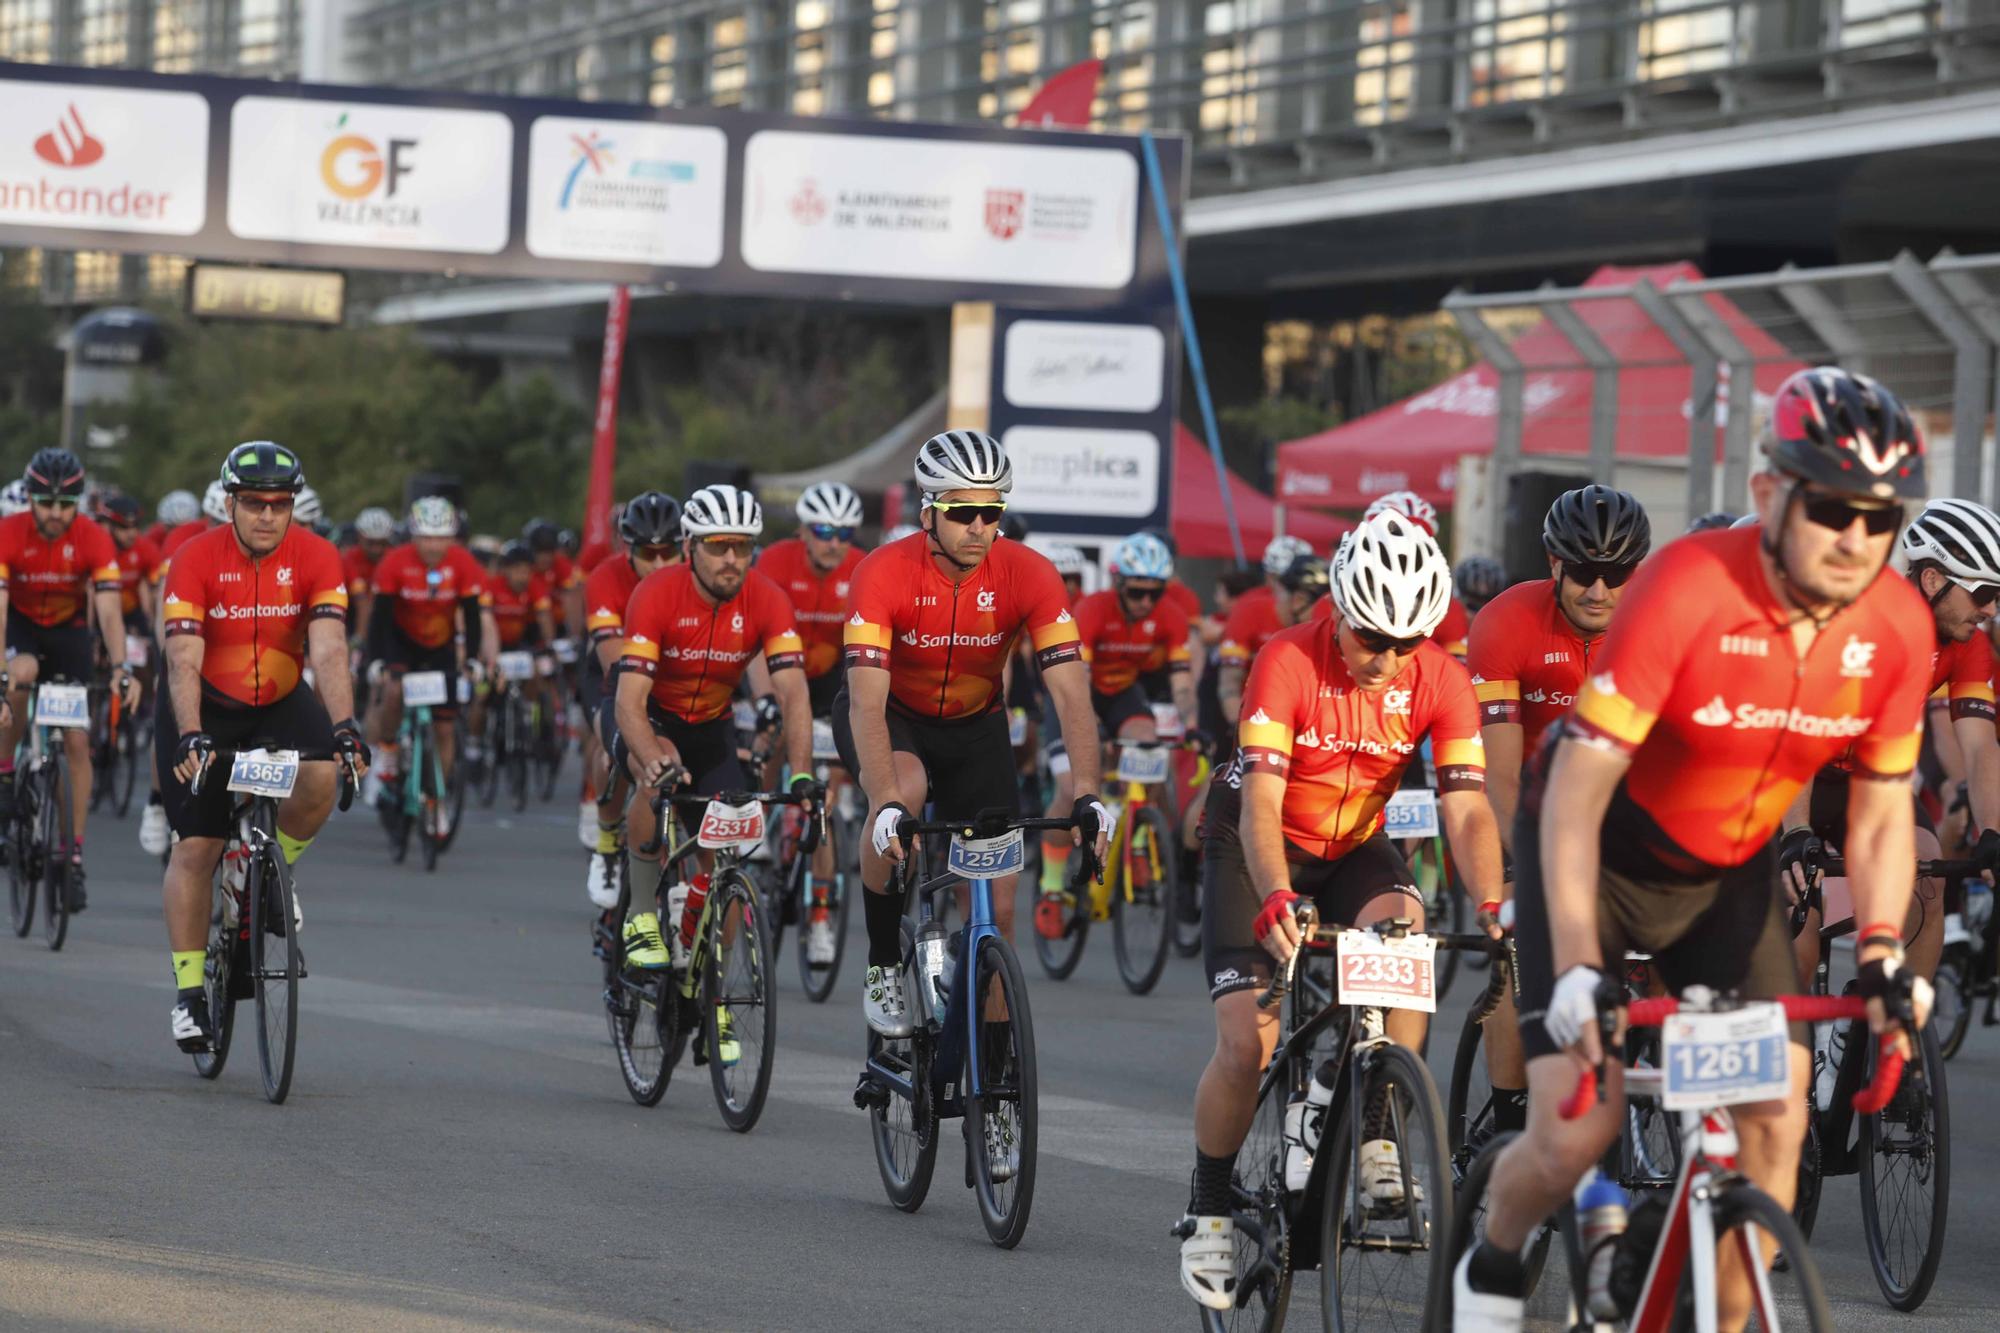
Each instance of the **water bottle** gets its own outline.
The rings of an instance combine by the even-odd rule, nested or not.
[[[690,885],[684,881],[670,885],[667,891],[665,921],[668,927],[664,932],[668,942],[673,963],[677,966],[684,966],[687,959],[687,946],[683,944],[679,925],[690,893]]]
[[[703,913],[711,882],[708,873],[698,873],[686,887],[687,891],[683,906],[679,914],[679,927],[677,935],[682,956],[686,956],[691,951],[699,921]]]
[[[941,923],[933,919],[920,925],[915,938],[915,977],[921,998],[927,1010],[937,1023],[943,1023],[947,1013],[952,975],[952,961],[948,947],[948,932]]]
[[[1324,1131],[1325,1118],[1333,1096],[1340,1071],[1332,1060],[1322,1063],[1309,1083],[1305,1096],[1288,1105],[1284,1123],[1286,1188],[1289,1193],[1304,1190],[1310,1176],[1316,1151]]]
[[[1618,1247],[1616,1242],[1626,1229],[1628,1216],[1626,1195],[1618,1184],[1600,1171],[1595,1173],[1578,1194],[1576,1208],[1583,1252],[1587,1257],[1587,1303],[1592,1316],[1601,1319],[1617,1319],[1619,1311],[1610,1289],[1611,1272]]]

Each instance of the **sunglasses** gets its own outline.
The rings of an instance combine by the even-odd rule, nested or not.
[[[1565,562],[1561,563],[1564,577],[1581,588],[1588,588],[1601,579],[1607,589],[1617,589],[1630,579],[1636,570],[1636,564],[1616,564],[1593,562]]]
[[[753,549],[754,543],[750,538],[728,535],[710,535],[701,539],[702,547],[712,554],[719,556],[731,554],[747,557]]]
[[[851,526],[838,526],[820,523],[808,525],[806,531],[818,540],[837,540],[843,542],[852,542],[856,529]]]
[[[1371,655],[1391,653],[1399,657],[1407,656],[1415,652],[1425,640],[1424,636],[1402,639],[1389,638],[1358,627],[1349,623],[1348,628],[1360,646]]]
[[[970,526],[976,521],[982,521],[989,526],[997,526],[1001,521],[1006,509],[1005,504],[961,504],[957,505],[937,506],[937,512],[953,523],[964,526]]]
[[[635,558],[653,562],[666,561],[672,559],[677,549],[671,545],[650,545],[634,548],[633,553]]]
[[[1982,611],[1991,610],[2000,599],[2000,585],[1986,584],[1969,584],[1952,578],[1951,582],[1968,593],[1976,608]]]
[[[1130,600],[1148,602],[1156,602],[1163,596],[1163,588],[1159,586],[1140,587],[1127,585],[1120,589],[1122,595]]]
[[[38,507],[67,511],[74,510],[78,507],[78,501],[73,498],[42,496],[33,496],[32,500],[33,504]]]
[[[264,514],[288,513],[294,508],[294,498],[288,495],[282,496],[255,496],[239,493],[234,497],[238,507],[253,515]]]
[[[1838,532],[1847,530],[1858,518],[1869,536],[1879,536],[1895,532],[1903,517],[1901,506],[1860,505],[1842,496],[1805,493],[1799,502],[1805,517],[1814,525]]]

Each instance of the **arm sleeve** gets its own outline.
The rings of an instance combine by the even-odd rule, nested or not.
[[[1219,661],[1224,666],[1247,667],[1249,663],[1249,644],[1255,632],[1254,604],[1246,596],[1237,599],[1224,623],[1222,636],[1218,648]]]
[[[396,603],[395,595],[385,596],[379,593],[381,568],[377,566],[378,594],[373,599],[369,625],[367,627],[367,655],[372,660],[383,660],[387,656]]]
[[[482,610],[491,610],[491,598],[482,590],[477,593],[468,593],[460,597],[459,605],[464,613],[466,648],[468,657],[478,657],[483,645],[483,621]]]
[[[621,669],[639,673],[651,680],[657,675],[660,653],[660,622],[664,619],[655,613],[654,608],[658,595],[658,582],[650,579],[638,586],[631,595],[622,619],[624,630],[620,662]]]
[[[308,620],[331,619],[345,623],[349,602],[345,578],[337,552],[329,544],[316,550],[310,569],[306,571],[307,582],[302,591]]]
[[[594,644],[608,639],[621,637],[623,630],[624,606],[611,595],[611,580],[594,572],[586,586],[586,630],[589,640]],[[597,568],[602,571],[612,568],[608,561]]]
[[[1906,778],[1917,766],[1923,738],[1923,720],[1932,673],[1928,653],[1916,648],[1908,652],[1896,679],[1889,685],[1867,731],[1856,740],[1852,751],[1855,771],[1878,780]],[[1895,642],[1905,645],[1923,645],[1925,633],[1934,633],[1932,617],[1915,596],[1910,597],[1915,610],[1896,626]]]
[[[1191,668],[1191,655],[1188,648],[1190,625],[1185,611],[1177,605],[1163,602],[1160,607],[1160,632],[1163,637],[1162,644],[1165,651],[1165,663],[1169,672],[1188,672]]]
[[[164,637],[201,633],[208,603],[206,593],[192,560],[184,557],[169,566],[161,616]]]

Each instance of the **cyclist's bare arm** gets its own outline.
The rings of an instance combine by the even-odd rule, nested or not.
[[[1500,843],[1510,854],[1513,850],[1513,825],[1518,809],[1524,735],[1524,728],[1516,721],[1484,724],[1481,729],[1486,765],[1486,796],[1497,825]],[[1501,895],[1495,894],[1475,900],[1486,901]]]
[[[1043,679],[1055,707],[1070,760],[1074,792],[1097,793],[1101,776],[1101,761],[1096,714],[1090,699],[1089,667],[1079,659],[1053,664],[1044,670]]]
[[[1227,664],[1220,665],[1217,686],[1219,703],[1224,720],[1233,728],[1239,720],[1242,693],[1247,675],[1247,669],[1243,664]]]
[[[753,698],[761,698],[766,695],[776,693],[774,686],[774,676],[763,656],[754,656],[746,665],[746,677]]]
[[[1170,674],[1170,687],[1173,703],[1182,720],[1183,725],[1190,731],[1198,727],[1198,707],[1195,677],[1191,670],[1175,670]]]
[[[1630,767],[1629,755],[1565,738],[1558,744],[1544,793],[1539,828],[1542,851],[1542,878],[1551,928],[1555,975],[1579,964],[1601,969],[1604,964],[1598,937],[1597,889],[1599,876],[1601,827],[1616,787]],[[1594,1044],[1594,1032],[1586,1040]]]
[[[785,748],[792,774],[812,774],[812,722],[810,696],[804,670],[795,666],[769,673],[773,690],[778,699],[783,721]]]
[[[545,652],[557,637],[555,620],[551,609],[544,608],[536,611],[537,625],[541,635],[540,641]]]
[[[1246,771],[1242,777],[1239,835],[1247,869],[1261,901],[1277,890],[1290,888],[1290,876],[1285,857],[1282,824],[1282,808],[1287,778],[1271,772]],[[1281,916],[1265,939],[1265,947],[1283,960],[1300,942],[1296,925],[1289,917]],[[1282,939],[1283,953],[1271,946]]]
[[[1964,779],[1967,783],[1971,816],[1978,830],[2000,828],[2000,734],[1991,720],[1978,717],[1962,717],[1952,722],[1950,730],[1964,759]]]
[[[1886,954],[1901,955],[1901,928],[1913,894],[1915,858],[1913,796],[1906,778],[1876,778],[1857,772],[1850,784],[1844,852],[1857,927],[1860,933],[1856,948],[1856,965],[1864,965]],[[1881,999],[1868,1000],[1870,1030],[1877,1032],[1888,1030],[1890,1019]],[[1918,997],[1916,1018],[1920,1026],[1927,1018],[1929,1005]],[[1891,938],[1885,940],[1871,929],[1879,923],[1890,923]],[[1904,1038],[1905,1056],[1913,1054]]]
[[[872,811],[899,799],[886,712],[890,686],[890,673],[882,667],[849,665],[846,682],[850,700],[850,727],[861,772],[857,775]]]
[[[678,761],[678,756],[664,740],[656,735],[647,713],[647,701],[652,689],[652,679],[639,671],[626,671],[619,676],[614,711],[618,731],[642,773],[651,772],[663,757]]]
[[[308,657],[313,670],[316,688],[331,720],[338,722],[351,719],[354,711],[351,679],[349,674],[346,629],[344,619],[321,617],[308,621],[306,631]]]
[[[205,656],[205,641],[199,633],[186,633],[169,636],[165,644],[168,689],[177,736],[201,729],[200,688],[201,670]]]
[[[91,600],[109,661],[116,666],[122,666],[126,659],[125,625],[122,608],[122,593],[118,588],[94,590]]]
[[[1482,791],[1445,791],[1438,796],[1440,820],[1454,860],[1475,904],[1503,899],[1503,872],[1498,825],[1495,812]]]

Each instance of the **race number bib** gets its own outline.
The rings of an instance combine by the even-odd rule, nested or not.
[[[1790,1095],[1788,1027],[1781,1004],[1766,1002],[1723,1013],[1681,1013],[1668,1017],[1662,1025],[1663,1105],[1670,1111],[1692,1110],[1783,1099]]]
[[[814,719],[812,726],[812,757],[817,761],[828,761],[837,762],[839,757],[835,742],[832,721],[825,719]]]
[[[1120,782],[1152,785],[1167,780],[1170,764],[1169,750],[1161,746],[1127,744],[1121,747],[1117,775]]]
[[[736,848],[748,850],[761,844],[765,835],[765,813],[761,803],[753,801],[740,805],[731,805],[712,799],[705,808],[697,833],[698,846],[711,849]]]
[[[407,672],[402,679],[403,704],[407,707],[433,707],[445,705],[448,697],[445,673],[437,671]]]
[[[578,660],[578,649],[574,640],[567,638],[558,638],[552,642],[551,646],[556,660],[564,664],[572,664]]]
[[[1161,740],[1181,740],[1185,735],[1185,728],[1178,708],[1170,703],[1155,703],[1151,705],[1155,724],[1156,733]]]
[[[514,650],[499,653],[497,657],[497,668],[502,679],[510,681],[524,681],[533,679],[535,675],[535,664],[533,652],[523,650]]]
[[[64,728],[86,728],[90,725],[87,687],[81,685],[46,683],[38,686],[36,701],[36,721],[39,726]]]
[[[1014,829],[999,837],[983,839],[969,838],[954,834],[950,841],[947,864],[948,872],[968,880],[989,880],[1017,872],[1025,865],[1025,845],[1022,830]]]
[[[1345,930],[1338,934],[1336,944],[1338,1000],[1344,1005],[1436,1011],[1435,968],[1436,939],[1423,935],[1385,939],[1371,931]]]
[[[239,751],[234,757],[227,786],[229,791],[281,799],[287,798],[294,788],[299,769],[300,757],[298,750],[273,751],[259,750]]]
[[[135,669],[145,668],[150,658],[150,640],[135,634],[128,634],[126,640],[125,665]]]
[[[732,713],[735,727],[745,732],[754,732],[756,728],[756,719],[754,707],[749,701],[739,698],[732,703]]]
[[[1387,801],[1384,808],[1384,834],[1393,839],[1438,837],[1440,830],[1435,793],[1426,788],[1406,788],[1397,790]]]

